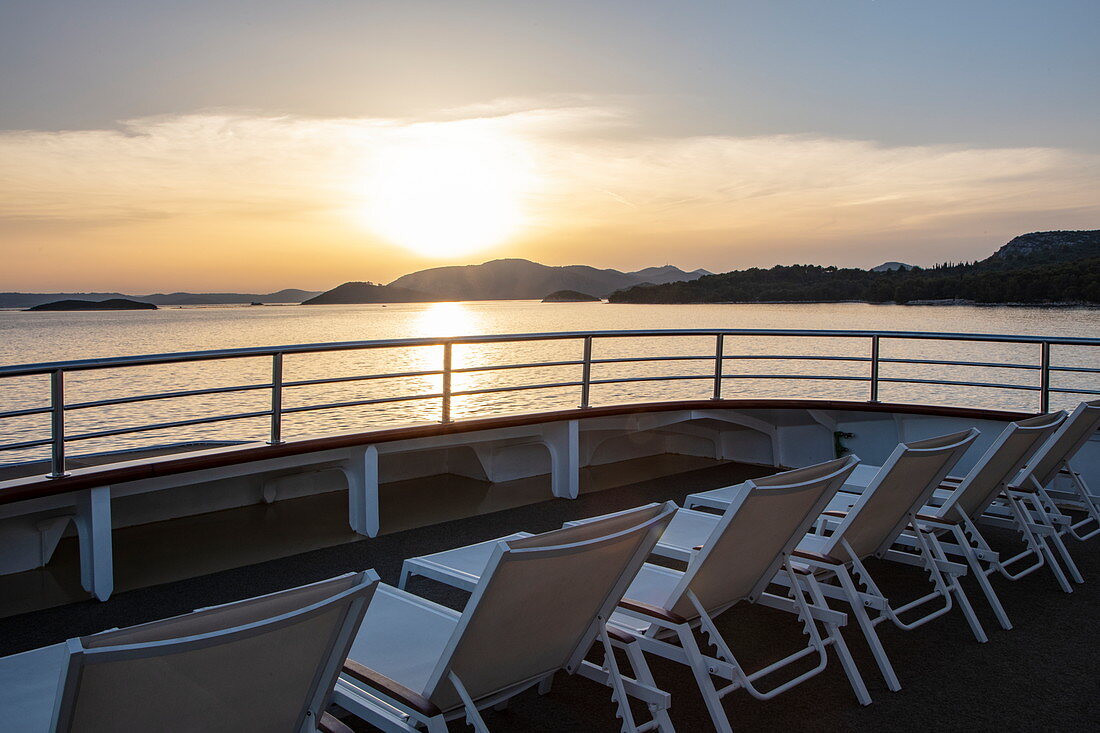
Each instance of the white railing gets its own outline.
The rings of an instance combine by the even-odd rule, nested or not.
[[[1048,411],[1052,392],[1100,396],[1100,379],[1085,386],[1058,387],[1051,384],[1051,373],[1100,374],[1100,367],[1051,364],[1051,345],[1100,348],[1100,338],[1065,338],[1013,335],[878,331],[743,329],[680,329],[546,333],[381,340],[244,348],[66,361],[0,367],[0,391],[5,379],[47,374],[49,381],[49,405],[0,412],[0,420],[48,414],[50,427],[39,437],[0,444],[0,452],[50,446],[52,478],[66,475],[66,446],[72,442],[254,418],[269,418],[268,443],[283,442],[283,418],[287,414],[416,401],[439,400],[439,420],[451,422],[453,398],[526,390],[577,389],[579,410],[590,407],[593,385],[689,380],[711,382],[706,394],[717,401],[723,398],[723,384],[733,379],[818,380],[867,383],[866,401],[877,403],[882,383],[938,385],[1038,392],[1038,411]],[[68,374],[96,370],[270,357],[270,382],[152,393],[72,402],[66,400],[65,379]],[[191,419],[148,423],[66,434],[66,413],[120,405],[259,390],[270,391],[270,402],[264,409],[209,415]],[[284,357],[288,355],[420,347],[442,346],[439,368],[296,380],[284,380]],[[882,343],[896,340],[1035,345],[1035,363],[882,357]],[[284,391],[310,386],[404,378],[439,378],[440,390],[285,407]],[[561,342],[563,349],[580,347],[578,359],[454,367],[454,346],[477,344],[517,344],[526,342]],[[853,355],[726,353],[728,336],[790,339],[821,338],[869,345],[869,356]],[[593,358],[594,341],[652,338],[687,337],[714,339],[711,353],[668,354],[603,358]],[[970,380],[882,376],[883,365],[904,364],[1038,372],[1036,380],[1027,384]],[[452,377],[457,374],[580,366],[580,379],[457,390],[452,389]],[[756,360],[784,361],[796,364],[819,363],[867,364],[865,374],[811,373],[727,373],[726,364]],[[593,365],[649,364],[662,362],[713,362],[713,370],[703,374],[670,374],[593,378]],[[1087,364],[1100,364],[1090,357]]]

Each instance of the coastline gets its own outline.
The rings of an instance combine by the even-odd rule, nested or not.
[[[879,302],[863,300],[800,300],[794,301],[784,300],[748,301],[696,301],[662,302],[608,301],[608,303],[618,305],[822,305],[857,304],[881,306],[955,306],[1000,307],[1055,308],[1071,308],[1100,309],[1100,303],[1082,302],[1045,302],[1041,303],[1009,302],[988,303],[958,299],[947,300],[919,300],[902,303],[892,302]]]

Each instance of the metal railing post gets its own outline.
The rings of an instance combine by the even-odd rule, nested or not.
[[[724,356],[724,334],[716,334],[715,360],[714,371],[713,400],[721,400]]]
[[[51,473],[47,476],[51,478],[60,478],[66,476],[64,401],[64,371],[59,369],[51,373],[50,393],[51,411]]]
[[[591,370],[592,347],[593,337],[589,335],[584,337],[583,344],[583,358],[580,408],[588,408],[590,404]]]
[[[1041,345],[1041,373],[1040,396],[1040,412],[1045,413],[1049,412],[1050,383],[1050,342],[1043,342]]]
[[[452,353],[452,342],[445,342],[443,346],[442,391],[441,422],[447,423],[451,422],[451,385]]]
[[[880,335],[872,335],[871,354],[870,393],[870,402],[879,402],[879,377],[880,355]]]
[[[283,353],[275,353],[272,357],[272,380],[271,403],[271,422],[269,444],[276,445],[281,443],[282,403],[283,379]]]

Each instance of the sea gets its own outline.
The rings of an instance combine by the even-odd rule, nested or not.
[[[259,346],[483,334],[697,328],[820,329],[953,332],[1100,338],[1100,309],[953,305],[779,304],[650,305],[516,301],[485,301],[375,305],[307,306],[290,305],[165,307],[155,311],[89,312],[0,312],[0,365]],[[254,417],[96,437],[103,432],[262,411],[270,408],[271,390],[263,388],[96,407],[73,407],[82,403],[169,392],[267,384],[272,377],[270,356],[70,373],[65,377],[66,425],[70,455],[204,441],[251,441],[269,438],[270,417]],[[867,400],[869,363],[834,358],[870,356],[869,338],[726,337],[725,357],[723,371],[722,396]],[[515,390],[505,388],[579,382],[582,368],[576,365],[475,371],[481,367],[579,360],[584,352],[581,338],[556,341],[454,346],[452,358],[453,375],[452,419],[578,407],[581,387],[573,385]],[[714,393],[714,337],[620,337],[594,340],[590,405],[711,397]],[[286,387],[282,436],[287,439],[441,420],[441,399],[441,376],[422,375]],[[1038,411],[1037,369],[885,362],[881,366],[879,400]],[[439,345],[285,356],[283,380],[287,382],[439,370],[444,352]],[[1040,364],[1040,346],[884,339],[880,357],[1031,366]],[[3,450],[6,445],[49,437],[48,414],[0,418],[0,464],[48,458],[48,447]],[[0,413],[49,405],[49,379],[44,376],[0,378]],[[1100,347],[1055,345],[1050,352],[1054,367],[1100,368]],[[1054,389],[1100,389],[1097,374],[1052,371]],[[1058,391],[1051,395],[1052,408],[1070,407],[1088,395]],[[1033,389],[935,385],[906,379],[1017,385]],[[415,399],[316,410],[309,407],[400,397]],[[698,357],[652,362],[636,359],[657,356]],[[500,390],[476,396],[460,393],[487,389]],[[783,359],[792,356],[831,357],[824,359]],[[646,381],[659,375],[683,379]]]

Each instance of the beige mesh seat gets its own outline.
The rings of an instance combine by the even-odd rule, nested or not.
[[[898,445],[881,468],[876,471],[862,495],[836,493],[816,524],[816,532],[800,538],[792,556],[805,566],[794,570],[812,571],[816,589],[826,598],[844,601],[855,618],[891,691],[901,687],[876,631],[876,626],[888,619],[901,629],[912,629],[948,612],[957,601],[979,642],[987,639],[957,578],[967,573],[964,565],[948,562],[934,543],[931,532],[922,527],[913,534],[915,547],[906,551],[894,547],[905,530],[912,532],[920,509],[979,434],[975,428],[970,430]],[[871,555],[921,567],[929,574],[932,591],[895,609],[875,584],[862,561]],[[674,560],[689,555],[707,538],[707,527],[718,527],[719,518],[712,513],[680,509],[654,552]],[[904,622],[900,616],[932,602],[941,599],[943,604],[917,618]],[[791,585],[789,574],[779,573],[773,577],[777,584]],[[844,487],[852,487],[853,475],[849,475]],[[879,612],[872,620],[867,609]]]
[[[741,688],[757,699],[771,699],[826,669],[829,646],[835,651],[860,704],[869,704],[870,697],[839,630],[847,621],[845,614],[829,610],[812,574],[796,581],[791,555],[798,543],[857,464],[858,458],[848,457],[744,483],[722,516],[716,517],[710,531],[702,536],[684,571],[646,563],[633,582],[610,623],[638,638],[644,651],[686,665],[692,672],[717,730],[732,730],[721,699]],[[802,622],[807,643],[803,648],[753,672],[741,665],[715,625],[714,618],[741,602],[756,603],[796,614]],[[759,679],[807,658],[817,661],[811,668],[765,691],[757,686]],[[769,594],[765,589],[777,574],[788,577],[791,597]],[[710,656],[699,647],[694,632],[697,628],[704,632],[718,653]],[[717,688],[715,677],[727,683]]]
[[[1070,590],[1069,584],[1054,556],[1052,543],[1075,570],[1053,524],[1027,505],[1027,497],[1007,490],[1009,482],[1063,423],[1066,417],[1063,411],[1009,423],[965,477],[947,477],[918,515],[921,522],[934,530],[937,544],[947,555],[965,560],[1003,628],[1011,629],[1012,625],[989,579],[990,574],[998,573],[1013,581],[1046,565],[1051,568],[1063,589]],[[994,502],[1003,503],[1003,525],[1019,531],[1025,542],[1025,549],[1004,560],[989,544],[977,525],[993,508]],[[899,541],[914,547],[917,539],[909,532],[899,537]],[[1021,561],[1031,557],[1035,560],[1023,569],[1011,570]]]
[[[83,733],[127,731],[347,731],[346,726],[325,713],[341,666],[379,580],[371,570],[129,628],[112,630],[0,659],[0,728],[22,733],[76,731]]]
[[[1089,488],[1082,472],[1073,468],[1072,462],[1080,450],[1100,429],[1100,400],[1080,403],[1059,428],[1036,453],[1033,460],[1011,481],[1011,488],[1016,492],[1035,495],[1034,505],[1048,518],[1057,518],[1062,508],[1083,514],[1083,518],[1075,522],[1058,522],[1060,535],[1069,534],[1077,540],[1086,540],[1100,533],[1100,497]]]
[[[673,730],[667,714],[669,696],[655,687],[643,656],[630,636],[608,628],[605,623],[675,511],[675,504],[650,504],[589,525],[476,545],[459,578],[477,577],[462,614],[398,588],[381,585],[356,638],[334,696],[339,705],[381,729],[445,731],[447,719],[464,718],[479,731],[488,730],[479,710],[506,703],[509,698],[535,685],[545,692],[554,673],[563,668],[609,686],[625,731]],[[645,701],[653,719],[637,725],[627,696]],[[623,648],[631,662],[634,679],[620,673],[612,648]],[[603,646],[605,660],[602,667],[584,659],[595,643]],[[434,556],[437,567],[446,567],[446,552]]]

